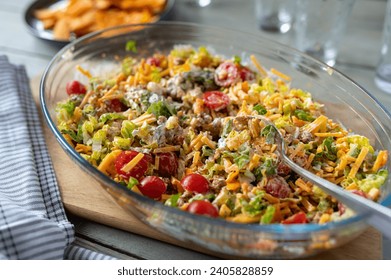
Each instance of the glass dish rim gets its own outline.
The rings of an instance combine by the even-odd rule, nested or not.
[[[73,41],[62,48],[57,53],[51,60],[47,66],[40,81],[39,98],[45,121],[61,146],[72,160],[76,161],[79,166],[88,170],[89,175],[97,177],[99,182],[123,193],[144,204],[157,210],[165,211],[167,214],[178,215],[182,218],[195,219],[211,226],[217,226],[241,230],[250,230],[259,232],[281,234],[304,234],[340,228],[362,221],[370,217],[367,213],[359,214],[343,220],[321,224],[294,224],[290,225],[276,224],[244,224],[193,214],[173,207],[167,206],[159,202],[143,196],[128,189],[124,186],[116,182],[95,168],[76,152],[65,139],[57,128],[50,115],[48,108],[46,104],[44,86],[50,71],[58,59],[68,50],[72,48],[79,43],[100,35],[106,32],[113,30],[125,29],[131,27],[152,27],[152,28],[172,26],[189,28],[194,27],[212,29],[218,32],[241,33],[252,37],[264,40],[273,45],[293,52],[316,64],[327,68],[331,68],[335,74],[340,76],[345,80],[349,82],[362,91],[380,107],[389,118],[391,118],[391,113],[371,94],[365,89],[350,78],[336,69],[310,56],[291,47],[265,37],[249,32],[244,32],[229,28],[211,26],[195,23],[176,21],[160,21],[156,23],[132,24],[121,25],[90,33]],[[379,203],[385,206],[391,205],[391,193]]]

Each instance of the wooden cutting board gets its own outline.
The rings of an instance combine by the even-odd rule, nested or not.
[[[44,121],[43,122],[44,133],[49,152],[52,159],[64,206],[67,212],[83,218],[109,226],[177,245],[193,250],[196,249],[173,238],[156,231],[150,227],[141,222],[135,217],[120,207],[116,203],[106,191],[91,177],[82,171],[68,156],[62,149]],[[381,235],[375,229],[370,228],[355,240],[339,248],[317,255],[312,259],[381,259]],[[36,77],[31,80],[31,87],[35,101],[40,111],[39,97],[39,85],[40,77]],[[209,252],[200,249],[199,251],[215,255],[217,254]]]

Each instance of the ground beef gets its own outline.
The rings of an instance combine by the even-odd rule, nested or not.
[[[221,188],[222,188],[226,185],[225,178],[223,176],[219,176],[215,175],[216,176],[213,176],[211,184],[210,183],[210,188],[215,191],[219,192]]]
[[[290,175],[291,171],[290,167],[287,165],[281,162],[280,162],[277,167],[277,174],[280,176],[285,177],[289,175]]]
[[[300,141],[306,144],[313,140],[313,135],[309,132],[304,130],[300,132],[298,138]]]
[[[265,187],[264,188],[267,193],[273,196],[280,198],[286,198],[290,196],[291,192],[291,190],[288,184],[285,180],[285,179],[280,176],[277,175],[269,178],[267,183]]]

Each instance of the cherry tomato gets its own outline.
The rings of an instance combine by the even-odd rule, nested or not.
[[[338,204],[338,208],[340,216],[344,214],[346,210],[346,206],[340,202]]]
[[[367,194],[363,191],[361,190],[354,190],[351,192],[357,195],[361,196],[365,198],[368,198]]]
[[[251,81],[255,79],[255,73],[248,68],[243,66],[239,69],[239,74],[242,81]]]
[[[340,202],[338,202],[338,206],[339,214],[342,215],[346,212],[346,206]],[[368,198],[367,194],[361,190],[353,190],[352,193],[354,193],[365,198]]]
[[[158,174],[161,176],[165,177],[169,177],[173,176],[177,173],[178,167],[178,161],[177,156],[173,153],[167,152],[169,153],[160,153],[157,155],[159,159],[159,165]]]
[[[149,154],[144,153],[144,158],[142,159],[145,159],[148,163],[153,164],[154,164],[153,157]]]
[[[210,92],[205,92],[203,96],[203,100],[206,107],[213,110],[218,111],[227,107],[230,101],[228,96],[225,94],[219,91],[208,91]]]
[[[234,63],[230,61],[226,61],[218,66],[215,71],[215,82],[218,86],[227,87],[236,83],[240,78],[239,72],[237,67]]]
[[[146,63],[152,66],[159,67],[161,62],[158,58],[154,57],[150,57],[146,59]]]
[[[200,193],[206,193],[209,189],[209,183],[205,177],[199,174],[194,173],[192,174],[186,175],[186,176],[182,178],[181,183],[182,187],[186,190],[191,192]]]
[[[218,211],[216,207],[211,203],[207,201],[201,200],[195,200],[188,205],[187,211],[194,214],[210,216],[211,217],[218,217]]]
[[[144,156],[137,164],[137,165],[128,172],[123,171],[122,168],[128,163],[135,157],[139,154],[138,152],[134,151],[123,151],[116,159],[114,164],[117,172],[120,176],[126,179],[129,179],[129,177],[133,177],[137,179],[138,180],[143,177],[148,167],[148,160],[146,156],[144,154]]]
[[[300,212],[295,214],[294,215],[289,217],[283,221],[282,220],[282,224],[300,224],[307,223],[307,218],[305,213],[304,212]]]
[[[122,112],[126,110],[128,108],[118,99],[113,99],[108,101],[108,107],[109,111],[114,112]]]
[[[162,179],[156,176],[148,176],[141,180],[139,187],[138,185],[138,187],[142,194],[149,197],[153,199],[159,199],[161,196],[166,190],[166,186]]]
[[[269,178],[267,183],[265,187],[265,191],[273,196],[280,198],[285,198],[290,196],[291,190],[288,184],[285,180],[285,179],[279,176],[276,176]]]
[[[86,89],[85,85],[84,85],[78,81],[77,80],[73,80],[73,81],[68,82],[66,86],[66,91],[68,95],[75,94],[85,94],[87,90]]]

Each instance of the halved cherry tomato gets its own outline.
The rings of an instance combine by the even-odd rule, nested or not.
[[[255,79],[255,75],[253,71],[252,71],[248,68],[244,66],[243,66],[239,68],[239,74],[242,81],[251,81]]]
[[[128,108],[118,99],[111,99],[113,100],[109,100],[108,107],[109,111],[114,112],[122,112],[126,110]]]
[[[122,168],[128,163],[135,157],[139,154],[139,153],[135,151],[122,151],[116,159],[114,164],[117,172],[120,176],[126,179],[130,179],[128,178],[133,177],[138,180],[143,177],[148,168],[148,157],[144,155],[144,157],[139,161],[135,167],[134,167],[128,172],[123,171]]]
[[[203,176],[199,174],[194,173],[192,174],[186,175],[186,176],[182,178],[181,183],[182,187],[186,190],[191,192],[200,193],[206,193],[209,189],[209,183],[207,179]]]
[[[228,96],[225,94],[219,91],[208,91],[210,92],[205,92],[203,96],[203,100],[206,107],[213,110],[218,111],[227,107],[230,101]]]
[[[215,77],[215,82],[218,86],[227,87],[236,83],[240,78],[239,72],[237,67],[234,63],[230,61],[226,61],[219,65],[216,69],[214,79]]]
[[[361,196],[365,198],[368,198],[368,196],[364,191],[360,190],[354,190],[351,192],[357,195]]]
[[[303,212],[299,212],[281,222],[283,224],[300,224],[307,223],[307,218],[305,213]]]
[[[164,192],[165,192],[167,188],[163,180],[156,176],[148,176],[141,180],[140,184],[138,187],[142,194],[149,197],[153,199],[159,199]]]
[[[338,204],[338,208],[340,216],[344,214],[346,211],[346,206],[340,202]]]
[[[66,91],[68,95],[75,94],[85,94],[87,90],[86,89],[85,85],[84,85],[78,81],[77,80],[73,80],[73,81],[68,82],[66,86]]]
[[[146,63],[152,66],[159,67],[161,62],[158,58],[154,57],[150,57],[146,59]]]
[[[194,214],[203,215],[214,217],[218,217],[218,211],[216,207],[211,203],[207,201],[201,200],[195,200],[188,205],[187,211]]]
[[[166,153],[160,153],[156,156],[159,158],[159,165],[158,174],[161,176],[165,177],[169,177],[173,176],[177,173],[178,167],[178,161],[177,157],[174,153],[168,152]]]

